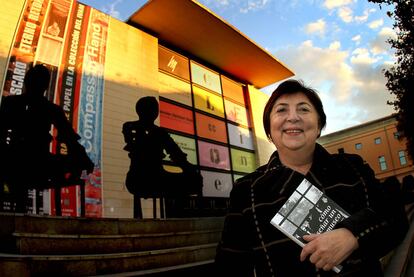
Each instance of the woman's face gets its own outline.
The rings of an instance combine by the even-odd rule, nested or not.
[[[315,108],[306,96],[302,92],[291,94],[286,94],[279,97],[275,103],[270,114],[270,132],[272,140],[278,150],[306,150],[313,151],[316,140],[320,134],[319,119],[319,115]]]

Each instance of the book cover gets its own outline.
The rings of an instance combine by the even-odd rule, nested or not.
[[[307,243],[303,238],[304,235],[311,234],[318,234],[332,230],[336,224],[349,216],[349,214],[325,194],[315,186],[305,179],[304,179],[272,219],[271,224],[273,225],[299,245],[302,247]],[[338,273],[342,267],[338,266],[333,269],[333,270]]]

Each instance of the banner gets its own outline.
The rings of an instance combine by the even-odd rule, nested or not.
[[[42,26],[45,16],[49,0],[33,0],[31,1],[26,1],[22,16],[21,15],[20,23],[17,28],[14,42],[9,59],[7,71],[5,75],[5,81],[2,95],[6,96],[11,95],[20,95],[23,91],[23,85],[24,77],[27,71],[33,63],[36,52]]]
[[[109,24],[109,16],[73,0],[32,0],[26,2],[17,28],[13,46],[11,50],[2,94],[5,96],[22,94],[24,76],[32,65],[41,63],[48,67],[51,73],[51,78],[46,98],[62,107],[67,118],[81,137],[81,142],[95,166],[94,172],[86,179],[86,216],[97,217],[102,216],[102,185],[101,181],[102,147],[102,106],[104,86],[104,70],[107,36]],[[79,186],[70,186],[61,189],[62,209],[62,215],[69,216],[75,216],[80,215]],[[50,152],[65,154],[66,148],[64,144],[58,144],[54,141]],[[44,212],[54,214],[54,195],[53,189],[50,198],[51,204],[45,202],[44,206],[50,210]]]
[[[101,151],[102,147],[102,115],[103,103],[104,81],[104,72],[106,45],[109,22],[109,16],[93,9],[91,9],[85,46],[82,76],[80,89],[79,108],[78,131],[81,137],[81,143],[85,148],[86,152],[95,165],[94,172],[87,177],[85,191],[86,215],[96,217],[102,217],[102,188],[101,175],[102,155]]]

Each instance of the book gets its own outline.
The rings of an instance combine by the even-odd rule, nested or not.
[[[270,223],[282,232],[300,246],[302,247],[307,243],[303,238],[304,235],[311,234],[318,234],[332,230],[336,224],[347,218],[349,214],[319,189],[307,180],[304,179],[272,219]],[[332,269],[338,274],[342,267],[338,265]]]

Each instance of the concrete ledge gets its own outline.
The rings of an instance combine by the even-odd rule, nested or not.
[[[7,213],[0,213],[0,220],[2,227],[0,231],[0,235],[7,235],[13,233],[32,233],[55,234],[86,234],[109,235],[141,234],[158,232],[159,233],[176,232],[193,230],[222,229],[224,222],[224,217],[183,218],[175,219],[171,218],[167,219],[143,219],[139,220],[135,219],[97,218],[58,217]]]
[[[119,277],[140,276],[149,276],[162,275],[163,273],[167,273],[170,275],[174,275],[178,271],[183,271],[187,269],[192,269],[196,268],[212,266],[214,262],[214,259],[209,260],[200,262],[190,263],[182,265],[166,267],[154,269],[137,271],[132,272],[128,272],[113,274],[98,275],[96,276],[103,277]],[[208,272],[203,272],[206,273]],[[180,276],[182,275],[177,275]],[[95,276],[90,276],[93,277]]]
[[[389,261],[384,270],[384,277],[401,277],[405,276],[406,271],[412,255],[414,246],[414,205],[411,205],[408,209],[408,218],[410,226],[405,238],[401,244],[394,250],[392,255],[389,259]]]
[[[46,255],[63,254],[94,254],[111,253],[128,252],[163,249],[202,244],[215,243],[220,240],[221,233],[221,229],[216,230],[194,231],[145,234],[111,235],[58,235],[23,233],[17,233],[13,234],[13,239],[16,246],[13,252],[17,254],[35,255],[48,254]]]
[[[0,270],[1,276],[23,276],[40,275],[49,276],[53,275],[78,276],[86,276],[150,270],[155,271],[160,268],[165,268],[207,261],[214,259],[217,243],[203,245],[183,247],[168,249],[127,253],[102,254],[98,255],[24,255],[0,254]],[[19,275],[14,275],[15,272],[19,272]]]

